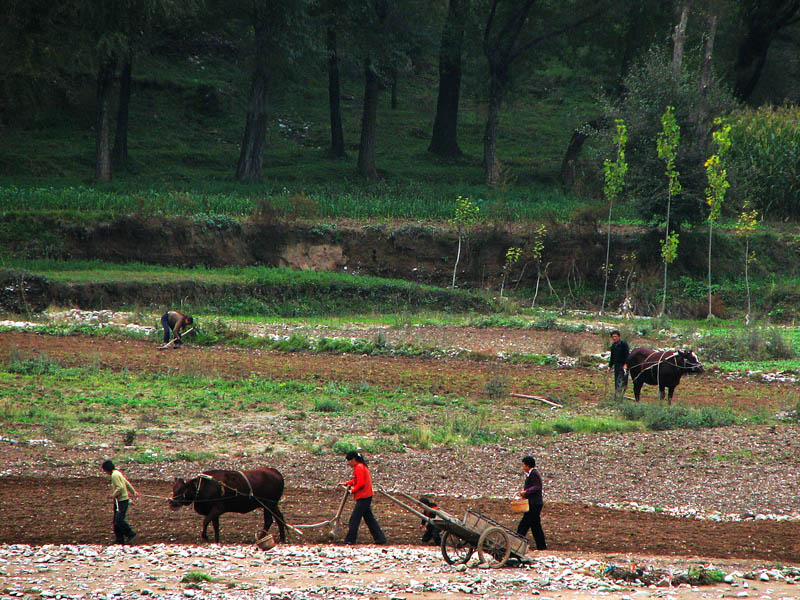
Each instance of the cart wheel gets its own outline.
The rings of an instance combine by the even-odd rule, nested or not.
[[[468,562],[476,548],[464,540],[448,531],[444,531],[442,536],[441,543],[441,549],[444,560],[449,564],[462,564]]]
[[[507,533],[499,527],[489,527],[481,533],[478,543],[477,549],[481,563],[487,563],[493,567],[500,567],[504,565],[510,556],[511,552],[510,540]]]

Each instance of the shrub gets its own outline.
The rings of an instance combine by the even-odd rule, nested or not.
[[[647,403],[625,402],[618,406],[619,411],[626,419],[642,421],[648,429],[658,431],[677,429],[699,429],[729,426],[739,423],[740,419],[729,409],[724,407],[703,407],[698,409],[677,405],[663,405]]]
[[[795,106],[777,107],[763,106],[756,109],[747,108],[737,112],[730,119],[732,145],[725,158],[731,183],[731,195],[741,206],[747,199],[765,216],[794,218],[800,210],[800,107]]]
[[[320,399],[315,399],[314,403],[313,410],[317,412],[332,413],[342,412],[344,408],[343,408],[342,404],[333,399],[325,398]]]
[[[123,437],[123,442],[125,446],[132,446],[134,445],[137,433],[135,429],[129,429],[124,432]]]
[[[582,353],[582,346],[580,340],[570,338],[563,335],[559,342],[559,352],[562,356],[579,357]]]
[[[773,328],[766,329],[754,327],[746,330],[744,335],[729,334],[731,333],[704,336],[702,340],[702,353],[709,361],[757,361],[790,359],[796,357],[797,353],[787,335],[779,329]]]
[[[59,364],[43,354],[37,354],[29,355],[20,352],[14,347],[12,347],[5,365],[5,370],[9,373],[20,375],[47,375],[56,373],[61,368]]]
[[[485,391],[488,398],[494,401],[500,400],[506,398],[508,394],[508,382],[507,377],[495,375],[488,380],[485,385]]]
[[[190,583],[213,582],[217,580],[211,576],[206,573],[198,571],[193,571],[184,575],[181,580],[182,583]]]

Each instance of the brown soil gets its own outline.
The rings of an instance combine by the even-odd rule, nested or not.
[[[587,502],[637,500],[665,506],[693,504],[709,510],[797,512],[797,427],[783,426],[685,432],[646,432],[621,436],[565,436],[543,441],[535,449],[546,484],[545,529],[552,550],[796,561],[800,553],[800,528],[797,521],[750,520],[724,523],[603,509]],[[12,351],[41,352],[66,365],[94,365],[115,370],[184,372],[224,377],[267,376],[277,379],[362,382],[391,389],[400,386],[433,393],[483,395],[489,377],[504,376],[513,390],[558,396],[568,393],[574,405],[595,403],[602,397],[607,375],[592,369],[562,369],[451,359],[421,359],[280,353],[217,347],[158,352],[152,344],[135,340],[43,336],[27,333],[1,333],[0,360]],[[106,446],[38,447],[3,443],[0,466],[0,543],[101,543],[111,541],[108,481],[86,475],[96,472],[99,457],[121,449]],[[498,447],[389,454],[375,461],[375,477],[413,493],[433,489],[441,507],[457,515],[472,507],[513,526],[516,517],[507,513],[505,500],[495,499],[519,485],[518,450]],[[338,494],[332,484],[347,471],[340,457],[310,455],[257,456],[243,452],[225,458],[239,468],[266,461],[282,469],[289,484],[283,507],[290,523],[312,523],[332,517]],[[187,508],[173,513],[166,505],[172,475],[188,475],[212,465],[132,465],[127,471],[143,495],[130,508],[130,522],[140,533],[137,543],[197,543],[202,519]],[[708,374],[682,382],[675,398],[693,404],[780,406],[795,388],[789,384],[762,385]],[[421,533],[418,518],[379,497],[374,508],[392,543],[416,543]],[[258,515],[226,515],[222,520],[223,543],[249,543],[260,524]],[[225,413],[215,424],[237,438],[258,435],[262,448],[272,430],[260,423],[251,431],[241,415]],[[210,441],[176,423],[175,444],[192,451]],[[286,423],[267,415],[275,428]],[[464,493],[488,496],[465,499]],[[540,342],[551,334],[539,332]],[[308,540],[324,541],[322,534]]]
[[[800,553],[800,530],[796,522],[755,522],[719,523],[672,518],[663,515],[615,511],[574,503],[548,503],[543,514],[543,522],[551,550],[731,558],[753,558],[778,561],[796,561]],[[108,482],[100,477],[65,480],[11,477],[0,479],[0,543],[52,544],[111,543],[111,505],[107,500]],[[171,512],[165,498],[171,494],[171,483],[151,480],[133,480],[141,496],[130,504],[129,520],[139,534],[136,543],[199,543],[202,517],[187,508]],[[315,523],[332,518],[340,491],[288,489],[281,505],[291,524]],[[391,544],[416,544],[422,532],[416,517],[382,497],[376,495],[375,512]],[[439,506],[459,516],[468,508],[476,509],[513,528],[517,518],[507,511],[507,501],[487,499],[473,500],[439,497]],[[221,542],[226,543],[249,543],[260,526],[261,514],[257,511],[246,515],[224,515],[221,520]],[[326,527],[309,534],[305,542],[325,542]],[[362,526],[360,541],[371,544],[367,530]],[[350,508],[348,504],[343,515],[346,521]],[[340,528],[338,539],[344,534]]]
[[[362,382],[388,389],[410,387],[419,392],[473,396],[485,395],[486,382],[493,377],[503,377],[511,391],[530,394],[549,395],[582,403],[594,403],[603,398],[609,382],[608,373],[594,369],[561,369],[555,377],[553,367],[460,359],[442,359],[291,353],[221,347],[203,348],[186,346],[181,349],[157,352],[153,344],[145,341],[98,338],[44,336],[22,332],[0,333],[0,360],[6,359],[12,347],[19,351],[43,353],[64,365],[81,366],[93,365],[114,370],[191,373],[226,378],[265,376],[277,379]],[[772,383],[757,394],[753,394],[754,382],[747,380],[735,380],[712,374],[706,374],[701,377],[685,377],[676,392],[675,399],[692,405],[725,404],[733,407],[766,409],[780,406],[797,387],[790,383]],[[495,329],[495,335],[537,337],[540,342],[555,335],[547,332],[518,332],[503,330],[499,335]],[[657,397],[657,391],[648,385],[642,393],[644,399]]]

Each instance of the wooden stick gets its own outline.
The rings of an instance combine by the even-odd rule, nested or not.
[[[169,341],[169,342],[159,347],[160,350],[166,349],[172,346],[176,340],[178,338],[174,337]],[[186,335],[194,330],[194,326],[184,332],[183,335]]]
[[[510,393],[510,396],[514,397],[537,400],[556,408],[563,408],[562,405],[542,397],[538,396],[529,395],[514,393]]]

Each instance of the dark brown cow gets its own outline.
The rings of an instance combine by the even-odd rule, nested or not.
[[[277,522],[281,542],[285,542],[285,521],[278,504],[284,490],[284,477],[274,468],[261,468],[247,471],[220,470],[209,470],[188,481],[175,477],[172,497],[169,501],[170,507],[174,510],[193,504],[196,512],[204,516],[202,538],[208,542],[207,529],[209,523],[214,525],[215,542],[219,543],[219,516],[228,512],[245,513],[262,508],[264,513],[264,532],[268,531],[274,518]]]
[[[651,348],[635,348],[630,354],[627,361],[629,375],[632,379],[634,387],[634,393],[636,401],[640,401],[641,388],[645,383],[659,386],[660,400],[664,401],[665,388],[669,389],[668,396],[668,401],[671,405],[675,387],[679,384],[681,375],[685,373],[699,373],[703,371],[703,367],[694,352],[689,350],[683,351],[672,350],[666,351],[657,351]]]

